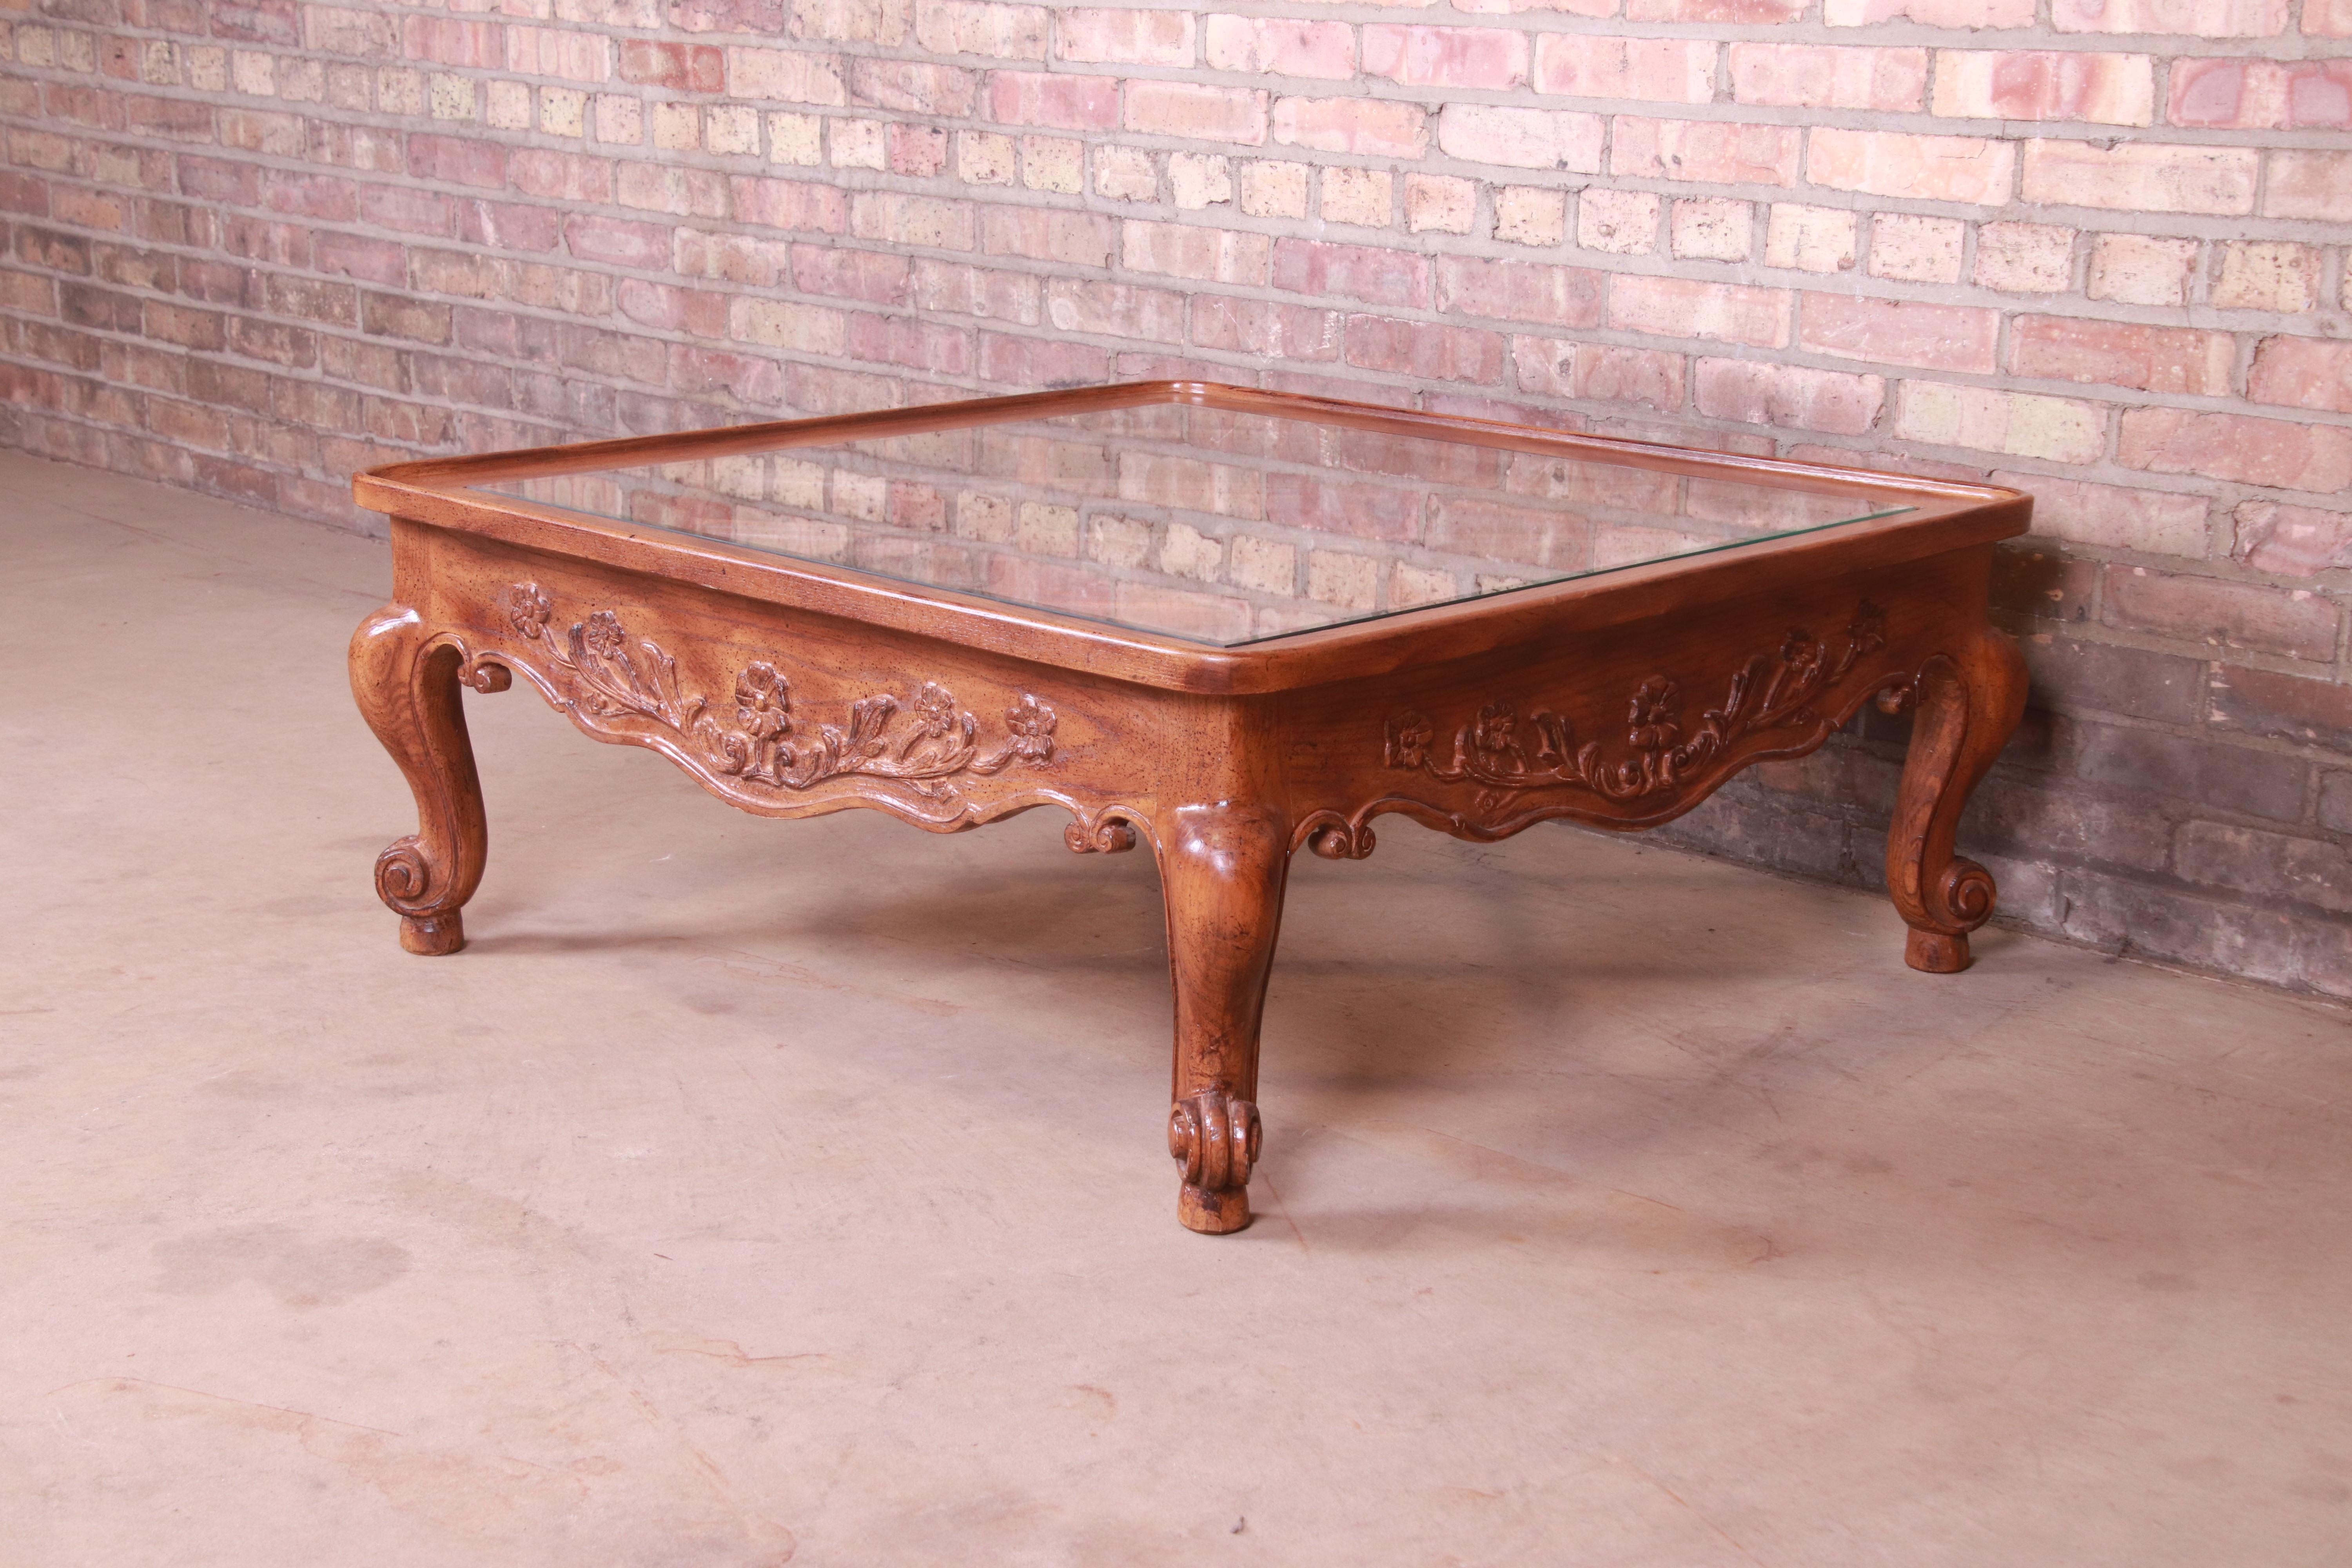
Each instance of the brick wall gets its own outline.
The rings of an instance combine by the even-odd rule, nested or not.
[[[2001,605],[2033,661],[2036,710],[1967,826],[1968,841],[2002,876],[2005,917],[2068,938],[2352,996],[2352,703],[2342,599],[2352,580],[2352,0],[1529,0],[1076,8],[928,0],[0,0],[0,443],[350,523],[348,474],[410,456],[1173,373],[2013,483],[2039,497],[2039,538],[2005,559]],[[1811,760],[1760,769],[1685,824],[1688,840],[1813,874],[1872,881],[1901,738],[1864,726]]]

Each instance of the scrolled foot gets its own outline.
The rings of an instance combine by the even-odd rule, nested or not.
[[[1246,1185],[1263,1144],[1262,1122],[1255,1105],[1213,1089],[1177,1102],[1171,1109],[1169,1128],[1169,1151],[1181,1166],[1183,1184],[1180,1197],[1179,1221],[1190,1229],[1205,1234],[1225,1234],[1240,1230],[1251,1221]]]
[[[400,945],[409,953],[425,956],[440,956],[454,953],[465,946],[461,911],[453,909],[436,916],[403,916],[400,927]]]

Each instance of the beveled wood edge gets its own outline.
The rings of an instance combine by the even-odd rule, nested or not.
[[[1203,383],[1147,382],[394,465],[354,477],[360,504],[413,521],[1027,660],[1171,690],[1237,695],[1284,690],[1485,652],[1537,637],[1566,622],[1583,631],[1991,542],[2027,531],[2032,500],[2016,489],[1799,464]],[[1865,489],[1910,500],[1908,511],[1640,564],[1223,647],[679,533],[467,489],[478,479],[572,472],[635,461],[679,460],[1161,404],[1184,403],[1541,453],[1593,456],[1652,469],[1706,469],[1763,484]]]

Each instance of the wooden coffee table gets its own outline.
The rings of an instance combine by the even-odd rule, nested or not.
[[[2015,728],[2026,692],[2019,653],[1987,620],[1993,542],[2025,531],[2031,500],[2011,490],[1727,456],[1211,384],[1161,381],[393,466],[356,479],[360,502],[393,516],[394,598],[355,633],[350,660],[358,705],[414,788],[421,826],[378,858],[375,882],[412,953],[454,953],[486,859],[486,823],[458,691],[499,692],[520,676],[593,739],[654,748],[736,807],[782,817],[872,806],[931,831],[961,831],[1042,805],[1066,810],[1074,851],[1152,850],[1162,879],[1176,1005],[1170,1148],[1181,1167],[1181,1221],[1204,1233],[1240,1229],[1263,1134],[1255,1101],[1261,1013],[1291,854],[1363,858],[1381,813],[1485,841],[1559,816],[1628,830],[1675,818],[1749,763],[1810,752],[1868,700],[1916,714],[1890,837],[1886,873],[1914,969],[1958,972],[1995,900],[1990,877],[1953,851],[1963,801]]]

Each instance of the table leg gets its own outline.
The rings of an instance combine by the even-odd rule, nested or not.
[[[460,908],[479,885],[487,853],[484,807],[459,695],[464,651],[451,643],[432,641],[415,609],[394,604],[369,617],[353,635],[349,668],[356,702],[373,731],[403,770],[417,804],[420,830],[390,845],[375,862],[375,886],[382,900],[402,916],[400,943],[411,953],[436,955],[456,952],[464,943]],[[502,687],[508,679],[502,667],[484,665],[475,679],[486,690]]]
[[[1178,1217],[1192,1230],[1217,1235],[1239,1230],[1250,1222],[1246,1184],[1262,1143],[1255,1103],[1260,1025],[1271,959],[1276,943],[1288,854],[1288,825],[1274,811],[1230,805],[1188,806],[1170,812],[1155,831],[1166,909],[1175,1003],[1175,1044],[1169,1146],[1183,1172]]]
[[[1908,927],[1906,961],[1912,968],[1932,973],[1958,973],[1970,963],[1968,934],[1988,920],[1994,909],[1996,887],[1985,868],[1953,854],[1958,822],[1969,794],[2011,736],[2021,716],[2027,693],[2027,669],[2012,638],[1988,626],[1954,654],[1931,656],[1921,668],[1914,691],[1916,717],[1888,839],[1887,875],[1891,896]]]

